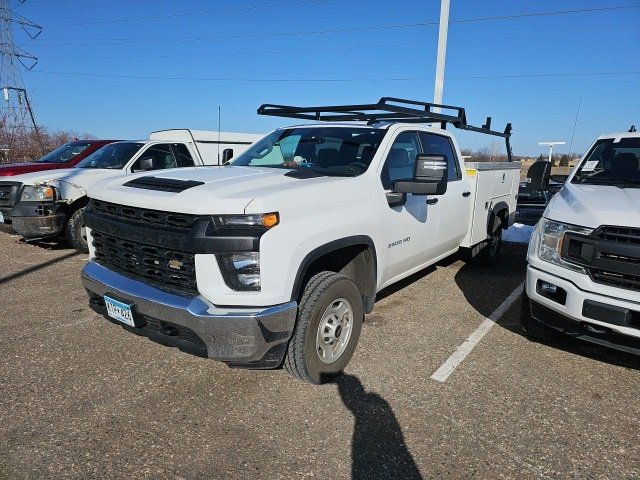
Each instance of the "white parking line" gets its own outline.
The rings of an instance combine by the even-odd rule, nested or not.
[[[488,317],[486,317],[479,327],[465,340],[447,360],[430,378],[440,382],[445,382],[458,366],[469,354],[480,341],[520,296],[523,290],[524,282],[519,285],[499,307]]]

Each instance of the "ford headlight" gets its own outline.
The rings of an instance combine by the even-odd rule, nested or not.
[[[22,191],[21,196],[21,201],[50,201],[54,200],[55,196],[55,191],[53,187],[49,186],[25,186]]]
[[[542,260],[568,269],[582,273],[586,273],[586,271],[582,266],[566,261],[562,258],[562,251],[565,234],[569,232],[587,236],[591,234],[593,229],[578,226],[554,221],[544,218],[538,222],[530,240],[528,256],[534,255]]]

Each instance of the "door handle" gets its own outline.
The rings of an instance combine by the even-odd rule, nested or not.
[[[466,191],[461,195],[464,197],[468,197],[472,194],[471,193],[470,191]]]
[[[438,203],[438,198],[430,198],[426,200],[426,203],[430,205],[434,205],[434,204]]]

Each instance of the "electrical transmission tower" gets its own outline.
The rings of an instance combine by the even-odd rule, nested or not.
[[[14,43],[13,32],[14,27],[19,26],[32,39],[36,38],[42,31],[41,27],[11,10],[9,4],[9,0],[0,0],[0,161],[5,161],[22,150],[30,135],[34,135],[42,151],[43,146],[28,95],[22,79],[21,68],[31,69],[37,64],[37,58],[23,50]],[[25,0],[18,0],[23,4]]]

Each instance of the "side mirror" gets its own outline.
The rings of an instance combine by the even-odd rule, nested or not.
[[[416,159],[414,173],[414,178],[410,181],[397,181],[394,185],[394,191],[398,193],[411,193],[415,195],[443,195],[447,189],[448,169],[447,164],[448,158],[444,155],[437,155],[417,154]]]
[[[222,164],[226,164],[227,163],[232,159],[234,154],[233,149],[227,148],[228,149],[224,149],[222,155]]]
[[[136,171],[146,171],[154,169],[154,165],[153,158],[151,157],[140,158],[140,162],[139,169]]]

